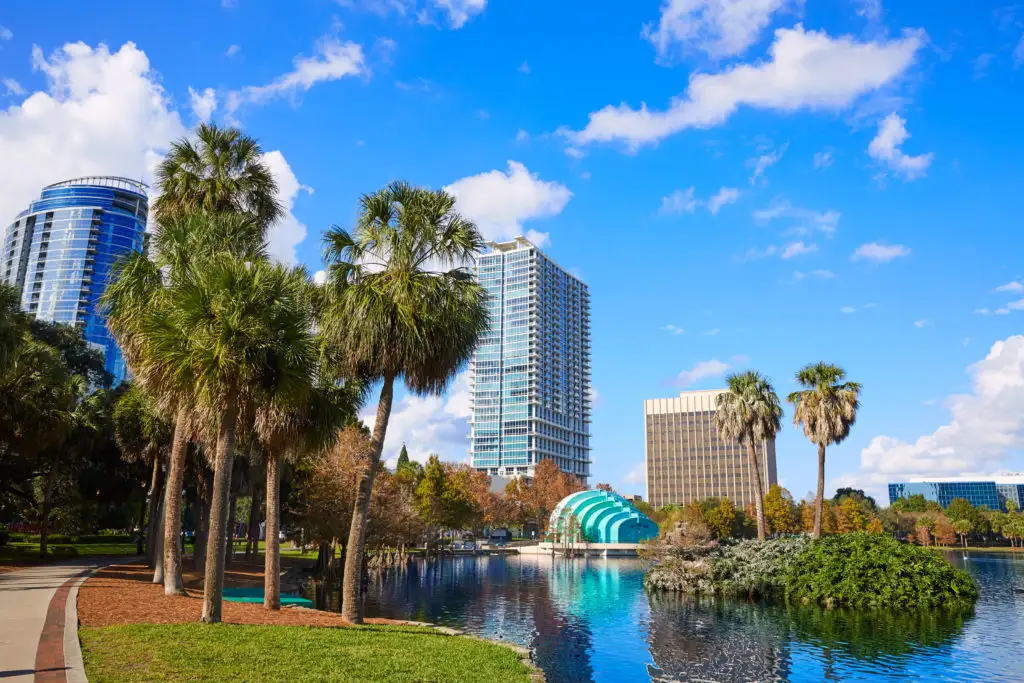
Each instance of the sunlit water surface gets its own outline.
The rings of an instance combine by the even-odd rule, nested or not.
[[[461,557],[411,564],[408,570],[375,575],[369,586],[366,615],[436,622],[529,647],[551,683],[657,681],[1024,681],[1024,594],[1014,594],[1013,586],[1024,586],[1024,560],[1003,555],[949,552],[950,561],[972,573],[982,592],[973,614],[958,616],[911,613],[887,614],[776,607],[732,601],[698,601],[671,594],[648,595],[642,587],[643,567],[639,560],[559,559],[531,556],[493,556]]]

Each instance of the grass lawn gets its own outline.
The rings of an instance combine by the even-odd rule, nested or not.
[[[78,557],[97,556],[131,556],[136,554],[136,544],[120,542],[104,543],[50,543],[46,558],[40,556],[39,542],[8,542],[0,551],[0,566],[12,565],[36,564]]]
[[[463,637],[443,635],[426,628],[398,626],[372,626],[337,628],[184,624],[174,625],[136,625],[79,629],[86,671],[90,681],[350,681],[354,682],[419,681],[511,683],[530,681],[529,672],[512,649]]]

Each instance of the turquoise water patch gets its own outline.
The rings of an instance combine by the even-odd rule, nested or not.
[[[249,603],[257,603],[262,604],[264,600],[264,592],[263,588],[257,587],[245,587],[241,588],[225,588],[223,591],[223,597],[226,601]],[[282,606],[289,605],[296,605],[306,607],[312,607],[312,601],[297,594],[282,594],[280,598],[280,602]]]

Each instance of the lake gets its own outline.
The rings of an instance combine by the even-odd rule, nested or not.
[[[519,555],[463,557],[411,562],[408,569],[374,575],[368,587],[366,616],[398,618],[438,623],[529,647],[551,683],[658,681],[1016,681],[1024,680],[1024,594],[1014,594],[1013,585],[1024,585],[1024,560],[1001,554],[949,552],[950,562],[969,571],[979,583],[981,596],[972,614],[956,616],[931,613],[872,613],[771,606],[724,600],[697,600],[673,594],[648,595],[642,587],[643,567],[639,560],[566,559]]]

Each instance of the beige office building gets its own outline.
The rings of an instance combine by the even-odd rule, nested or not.
[[[727,497],[740,509],[755,502],[756,495],[746,450],[739,442],[720,440],[713,420],[717,396],[726,390],[714,390],[683,392],[676,398],[645,400],[645,451],[647,478],[647,501],[656,508],[668,504],[683,504],[712,497]],[[764,492],[777,481],[775,443],[771,440],[758,445],[758,460]]]

